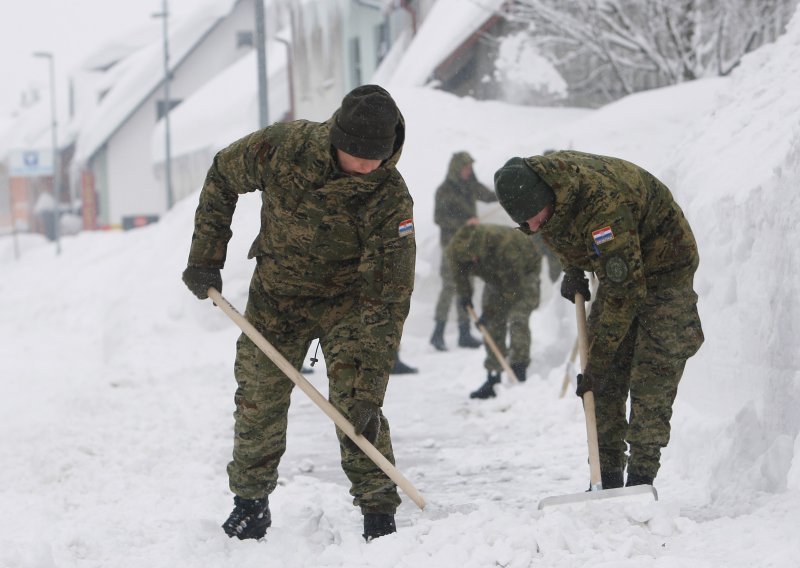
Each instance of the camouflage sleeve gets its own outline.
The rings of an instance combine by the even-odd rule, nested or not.
[[[597,301],[602,303],[599,317],[592,319],[590,345],[586,372],[602,377],[603,371],[611,365],[614,354],[627,333],[640,306],[646,295],[646,287],[639,238],[635,223],[628,207],[621,205],[614,210],[594,217],[601,220],[594,224],[586,236],[590,248],[596,252],[591,264],[599,281]]]
[[[446,259],[449,264],[456,290],[457,298],[472,298],[473,292],[470,276],[472,265],[471,258],[466,254],[461,245],[464,240],[454,238],[446,249]]]
[[[579,267],[571,266],[564,266],[563,271],[566,275],[571,277],[576,278],[583,276],[585,276],[585,271]]]
[[[362,350],[356,357],[360,362],[354,383],[354,398],[368,400],[382,406],[391,368],[399,346],[404,322],[409,312],[411,295],[414,285],[416,249],[413,220],[413,204],[404,183],[400,180],[401,185],[388,191],[403,197],[391,199],[392,203],[381,203],[370,207],[376,214],[365,220],[363,239],[364,247],[359,268],[362,285],[360,308],[362,326],[360,343]]]
[[[268,128],[251,134],[239,140],[217,153],[207,174],[201,193],[195,215],[194,228],[188,263],[192,266],[215,268],[223,268],[226,259],[227,245],[232,235],[230,227],[238,199],[238,195],[261,188],[267,165],[267,154],[271,148],[267,140]]]
[[[484,185],[476,179],[473,179],[472,186],[473,184],[473,190],[477,200],[489,203],[498,201],[498,198],[494,191],[493,191]]]

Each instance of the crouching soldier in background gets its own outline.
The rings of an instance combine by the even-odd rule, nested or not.
[[[377,86],[366,84],[345,95],[340,109],[325,123],[298,121],[273,125],[242,138],[217,154],[201,191],[184,282],[199,299],[206,299],[209,286],[221,290],[221,275],[239,193],[262,191],[261,228],[247,257],[257,259],[244,315],[298,370],[313,338],[319,338],[328,365],[330,402],[352,422],[356,432],[365,436],[393,464],[394,460],[388,423],[381,410],[389,374],[396,356],[414,282],[415,243],[411,196],[396,167],[405,137],[405,122],[389,93]],[[263,537],[272,522],[267,498],[277,485],[279,461],[285,450],[288,411],[293,384],[244,333],[238,340],[234,371],[236,380],[234,456],[228,466],[229,484],[234,495],[234,509],[222,527],[227,534],[242,539]],[[337,427],[343,469],[351,483],[351,492],[364,517],[364,537],[369,540],[395,531],[394,513],[400,501],[395,484]]]
[[[588,322],[589,350],[587,363],[578,379],[578,396],[593,390],[595,398],[602,484],[604,489],[622,487],[628,442],[627,485],[652,484],[659,470],[661,449],[668,444],[673,403],[686,361],[698,350],[704,339],[696,306],[697,295],[693,289],[693,278],[699,262],[697,246],[691,228],[667,187],[645,170],[625,160],[571,151],[527,158],[513,158],[495,173],[495,186],[501,205],[526,234],[539,232],[561,261],[565,271],[560,294],[574,303],[576,292],[589,301],[590,293],[585,272],[594,272],[600,283]],[[629,392],[631,400],[630,421],[626,420],[626,403]]]
[[[453,274],[460,305],[465,309],[472,306],[473,291],[471,281],[473,275],[485,281],[480,321],[496,344],[502,355],[506,358],[519,381],[525,381],[530,359],[531,338],[530,319],[531,312],[539,306],[541,251],[529,237],[510,227],[486,224],[464,226],[456,232],[446,250],[446,256]],[[487,381],[479,388],[470,394],[471,398],[485,399],[496,396],[494,385],[500,383],[502,367],[490,347],[486,345],[486,357],[484,365],[488,372]],[[510,345],[506,344],[506,335],[510,335]]]

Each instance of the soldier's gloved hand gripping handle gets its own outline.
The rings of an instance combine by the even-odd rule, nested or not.
[[[350,409],[351,420],[356,434],[362,434],[370,443],[375,444],[380,430],[381,420],[380,422],[381,412],[380,407],[373,402],[364,400],[356,399],[353,403]]]
[[[591,294],[588,280],[583,272],[566,272],[565,270],[560,290],[562,297],[574,303],[576,293],[580,293],[586,302],[591,301]]]
[[[220,269],[216,268],[205,268],[201,267],[187,266],[182,275],[182,280],[193,294],[199,299],[203,300],[208,298],[208,289],[212,287],[221,293],[222,289],[222,281]]]

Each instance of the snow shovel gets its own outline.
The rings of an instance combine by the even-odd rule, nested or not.
[[[578,353],[579,345],[578,337],[576,337],[569,359],[565,367],[565,373],[559,398],[564,398],[570,385],[573,374],[573,367]],[[591,293],[594,298],[596,294],[598,283],[593,273],[591,276]]]
[[[356,434],[352,425],[298,370],[293,367],[285,357],[260,334],[254,326],[243,316],[214,288],[208,288],[208,295],[213,301],[267,356],[294,383],[324,412],[328,415],[339,428],[410,498],[415,502],[420,509],[424,509],[425,502],[422,496],[414,486],[362,435]]]
[[[576,339],[568,361],[565,367],[564,377],[562,382],[562,386],[559,398],[564,398],[568,390],[569,386],[571,382],[572,373],[575,361],[577,357],[578,347],[578,343],[577,339]]]
[[[646,494],[650,494],[658,501],[657,490],[651,485],[641,485],[603,490],[602,486],[595,412],[594,394],[591,390],[583,394],[583,404],[586,426],[588,446],[590,471],[590,491],[580,493],[548,497],[541,500],[538,505],[539,511],[547,506],[581,502],[618,497],[622,497]],[[578,350],[580,354],[581,369],[585,367],[588,354],[588,342],[586,326],[586,314],[584,300],[582,294],[576,293],[575,299],[578,333]]]
[[[466,309],[477,325],[478,328],[482,335],[502,367],[509,376],[512,383],[518,383],[519,381],[515,373],[511,368],[505,357],[504,357],[489,333],[483,325],[479,323],[479,319],[473,307],[468,305]]]

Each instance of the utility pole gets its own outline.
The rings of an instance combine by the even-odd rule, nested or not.
[[[163,114],[165,134],[165,177],[167,204],[167,210],[171,209],[174,204],[174,197],[172,183],[170,118],[169,116],[171,103],[170,98],[170,80],[169,57],[168,30],[168,0],[162,0],[162,11],[159,13],[154,13],[152,17],[162,19],[163,51],[163,64],[164,68],[163,89]]]
[[[53,212],[54,220],[54,238],[56,245],[56,254],[60,255],[61,251],[60,236],[60,197],[61,175],[60,158],[58,145],[57,124],[57,108],[55,84],[55,72],[54,55],[50,52],[34,52],[32,56],[47,59],[49,63],[49,74],[51,109],[51,143],[52,147],[53,187],[54,208]],[[69,207],[72,208],[72,202]]]
[[[265,21],[265,13],[263,0],[255,0],[256,38],[258,86],[259,100],[259,127],[262,128],[268,126],[268,102],[267,79],[267,61],[266,44]]]

